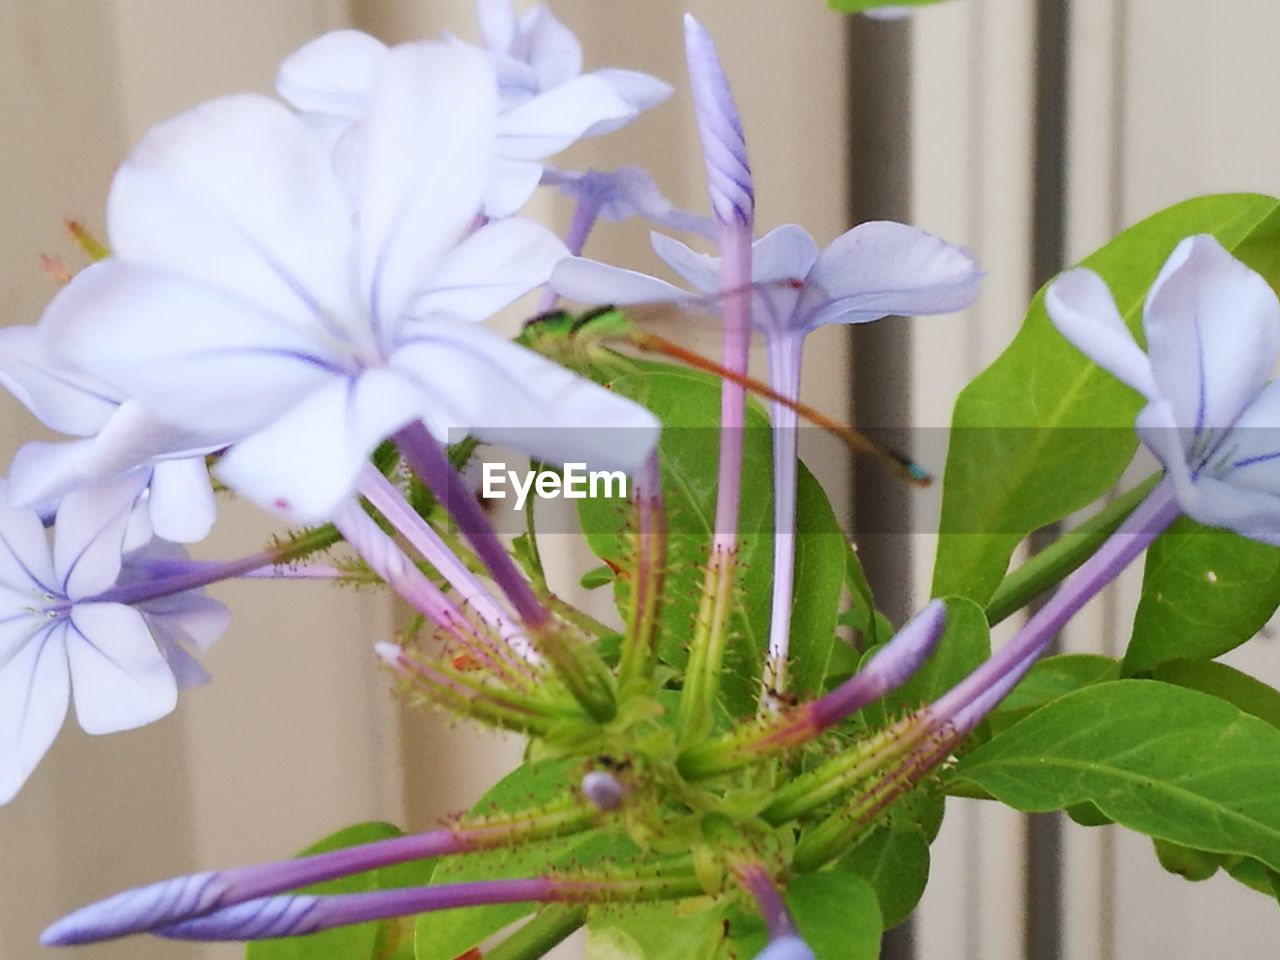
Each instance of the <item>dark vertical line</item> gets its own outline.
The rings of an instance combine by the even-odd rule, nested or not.
[[[1035,290],[1063,268],[1066,254],[1066,177],[1068,121],[1070,0],[1037,0],[1035,35],[1035,81],[1033,138],[1033,178],[1031,286]],[[1063,897],[1064,879],[1062,814],[1054,813],[1028,816],[1025,908],[1025,960],[1060,960],[1063,947]],[[1032,535],[1030,545],[1033,552],[1050,543],[1060,531],[1055,528]],[[1057,652],[1057,640],[1050,652]]]
[[[850,17],[846,45],[849,61],[849,223],[878,219],[910,220],[910,92],[911,46],[910,21],[886,22]],[[898,623],[909,613],[911,560],[909,537],[892,531],[906,531],[910,491],[873,466],[855,461],[852,512],[854,530],[885,531],[858,537],[858,547],[879,606]],[[887,322],[854,326],[850,331],[854,379],[852,419],[862,427],[890,429],[873,431],[895,446],[909,448],[891,435],[907,427],[898,420],[910,407],[911,326],[904,323]],[[911,918],[885,934],[880,960],[913,960],[916,953]]]

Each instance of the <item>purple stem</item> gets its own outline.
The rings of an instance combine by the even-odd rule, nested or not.
[[[768,930],[770,940],[797,935],[797,928],[781,896],[763,867],[757,864],[739,865],[734,871],[739,883],[755,900]]]
[[[773,587],[768,655],[764,669],[760,708],[767,710],[776,708],[776,696],[786,690],[794,581],[797,478],[797,434],[798,418],[794,409],[775,402],[771,408],[773,445],[774,511]],[[803,336],[783,334],[770,337],[768,343],[770,386],[793,401],[799,397]]]
[[[597,220],[600,208],[599,200],[588,192],[579,196],[574,213],[564,239],[565,246],[573,257],[580,255],[587,239]],[[551,310],[559,300],[559,294],[552,288],[548,286],[538,304],[536,311],[540,314]]]
[[[172,572],[157,577],[114,587],[93,598],[94,602],[115,603],[134,605],[167,596],[204,587],[220,581],[251,575],[276,564],[279,552],[269,549],[236,560],[220,563],[203,563],[195,562],[177,567]]]
[[[491,629],[498,633],[521,658],[536,663],[540,658],[511,616],[502,609],[476,577],[442,540],[436,532],[408,503],[392,483],[378,471],[369,466],[362,473],[358,482],[358,490],[430,565],[434,567]]]
[[[506,551],[472,493],[450,463],[443,449],[419,421],[397,431],[393,437],[405,460],[452,516],[494,581],[501,588],[527,628],[536,628],[548,623],[551,617]]]
[[[469,643],[470,625],[462,614],[442,592],[412,564],[395,542],[383,532],[355,501],[348,501],[336,510],[332,521],[349,545],[369,564],[370,568],[416,609],[438,626],[465,643]]]
[[[927,711],[927,725],[934,729],[946,726],[954,732],[953,743],[962,738],[1011,690],[1048,646],[1065,623],[1104,586],[1110,582],[1181,514],[1170,480],[1158,484],[1093,556],[1068,579],[1053,597],[1030,618],[1013,639],[967,677],[932,704]]]

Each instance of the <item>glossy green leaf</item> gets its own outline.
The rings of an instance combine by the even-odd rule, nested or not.
[[[1143,587],[1131,640],[1124,659],[1124,672],[1129,675],[1148,672],[1164,661],[1180,658],[1206,660],[1220,655],[1251,639],[1268,622],[1280,603],[1280,549],[1254,541],[1228,531],[1209,529],[1182,517],[1147,550]]]
[[[908,824],[902,829],[886,826],[879,827],[857,845],[852,852],[839,861],[839,868],[860,875],[870,883],[876,894],[884,928],[889,929],[904,921],[918,903],[927,883],[930,866],[929,843],[923,830],[913,824]]]
[[[724,940],[725,911],[722,904],[696,903],[692,906],[669,903],[658,903],[596,908],[589,911],[587,953],[591,960],[717,960]]]
[[[962,392],[955,405],[943,490],[941,529],[933,590],[934,595],[966,595],[985,605],[998,585],[1015,547],[1027,534],[1089,504],[1112,487],[1131,458],[1137,442],[1131,426],[1141,403],[1138,395],[1084,357],[1057,333],[1044,310],[1042,290],[1036,297],[1019,332],[1006,351]],[[1129,327],[1137,331],[1146,292],[1173,247],[1188,234],[1208,233],[1268,278],[1274,277],[1280,236],[1280,203],[1269,197],[1240,194],[1197,198],[1171,207],[1130,228],[1083,262],[1105,278]]]
[[[702,569],[709,554],[715,512],[720,385],[714,378],[663,364],[640,364],[609,381],[610,388],[648,407],[665,425],[659,446],[669,538],[659,654],[663,662],[679,667],[685,663],[690,630],[697,611]],[[722,683],[722,699],[731,715],[745,715],[755,710],[760,670],[767,642],[772,570],[772,458],[768,417],[757,404],[748,404],[741,489],[738,589]],[[801,465],[798,476],[796,558],[797,573],[791,653],[798,691],[818,691],[831,653],[843,580],[844,539],[826,497],[811,474]],[[579,515],[588,544],[600,558],[625,569],[629,561],[625,512],[605,500],[579,500]],[[621,608],[628,589],[624,577],[615,580],[615,596]]]
[[[813,951],[816,960],[876,960],[879,955],[883,924],[875,891],[869,881],[856,873],[841,868],[798,876],[793,879],[784,893],[784,899],[800,934]],[[737,948],[737,957],[752,957],[765,946],[766,936],[762,926],[754,926],[741,935],[731,930],[731,939]]]
[[[1207,661],[1174,660],[1162,664],[1153,671],[1153,679],[1209,694],[1232,704],[1244,712],[1280,728],[1280,692],[1264,683],[1225,664]]]
[[[1089,687],[1051,702],[959,761],[953,775],[977,784],[1004,803],[1027,812],[1046,812],[1089,801],[1118,823],[1151,836],[1200,850],[1255,857],[1275,870],[1280,863],[1280,730],[1211,695],[1153,681],[1123,680]]]
[[[245,960],[412,960],[412,920],[395,919],[343,927],[306,936],[249,943],[246,948]],[[370,892],[397,887],[422,885],[428,882],[433,865],[431,861],[420,861],[361,873],[305,888],[310,893],[337,894]],[[301,857],[372,842],[402,835],[399,829],[387,823],[365,823],[343,829],[302,852]]]
[[[1002,731],[1034,710],[1053,700],[1079,689],[1102,682],[1118,680],[1120,676],[1120,664],[1112,658],[1088,654],[1051,656],[1034,664],[1027,674],[1001,702],[990,717],[992,732]]]

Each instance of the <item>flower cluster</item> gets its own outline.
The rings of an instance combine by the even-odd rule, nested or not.
[[[765,922],[742,938],[759,960],[813,960],[802,916],[779,888],[844,858],[892,804],[927,781],[1032,666],[1059,628],[1180,514],[1280,544],[1280,447],[1271,370],[1280,349],[1280,304],[1267,284],[1207,236],[1177,246],[1146,300],[1144,355],[1097,274],[1074,270],[1048,288],[1046,308],[1063,335],[1147,399],[1137,428],[1168,474],[1002,649],[928,702],[883,703],[912,677],[952,625],[949,603],[933,599],[896,632],[879,626],[868,595],[854,664],[801,685],[790,676],[797,559],[797,418],[808,415],[862,449],[868,441],[798,402],[805,337],[820,326],[962,310],[977,298],[982,272],[967,251],[902,223],[863,223],[820,247],[796,224],[755,236],[755,194],[744,131],[711,37],[689,16],[684,23],[689,77],[706,165],[711,216],[675,209],[640,168],[568,172],[547,162],[578,139],[609,134],[669,96],[666,83],[625,69],[585,72],[578,40],[543,6],[518,18],[507,0],[478,0],[481,46],[450,36],[392,47],[350,29],[315,39],[281,64],[276,98],[239,94],[207,102],[153,129],[118,170],[109,194],[107,246],[55,298],[37,325],[0,332],[0,381],[44,424],[75,439],[23,447],[0,497],[0,803],[13,798],[56,736],[72,696],[83,728],[99,734],[150,723],[174,709],[178,688],[208,679],[193,657],[221,634],[228,616],[201,588],[233,576],[376,578],[418,611],[424,642],[372,646],[410,692],[462,716],[529,736],[564,783],[545,803],[468,813],[439,829],[291,860],[181,877],[122,893],[68,916],[45,931],[45,944],[75,944],[143,932],[179,939],[258,940],[466,906],[525,903],[546,908],[493,956],[537,956],[585,921],[589,905],[710,898],[729,938],[731,911],[749,905]],[[621,471],[633,480],[624,556],[611,563],[623,626],[613,630],[548,591],[533,527],[513,547],[498,535],[468,486],[464,468],[478,443],[518,449],[539,462]],[[609,373],[645,369],[591,337],[667,354],[720,376],[714,518],[700,544],[696,608],[675,650],[663,645],[672,598],[667,499],[674,490],[659,420]],[[743,573],[740,521],[748,392],[770,399],[773,535],[768,648],[744,670],[752,687],[743,719],[725,710]],[[609,853],[528,876],[329,895],[297,892],[312,884],[399,863],[556,841],[591,833]],[[221,563],[192,563],[178,544],[200,541],[215,522],[214,482],[308,529],[265,550]],[[639,329],[622,311],[548,312],[562,296],[592,304],[667,304],[720,311],[725,335],[719,364]],[[690,289],[581,256],[594,225],[635,216],[717,245],[711,254],[654,232],[653,249]],[[564,239],[518,214],[541,185],[573,197],[576,209]],[[540,289],[543,310],[513,342],[485,325],[496,313]],[[768,384],[748,376],[747,348],[754,329],[768,349]],[[337,565],[297,565],[341,540],[359,559]],[[911,460],[878,451],[908,481],[929,480]]]

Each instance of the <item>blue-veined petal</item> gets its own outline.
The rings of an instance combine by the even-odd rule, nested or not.
[[[54,566],[63,595],[73,600],[94,596],[116,584],[121,568],[124,537],[132,507],[142,493],[148,478],[148,471],[134,471],[104,482],[72,491],[65,496],[59,505],[55,524],[53,550]]]
[[[361,117],[367,105],[368,92],[389,51],[386,45],[368,34],[352,29],[331,31],[306,44],[283,61],[278,70],[275,86],[280,96],[298,110],[353,122]]]
[[[1125,325],[1107,285],[1096,273],[1087,269],[1076,269],[1063,274],[1053,281],[1045,294],[1045,307],[1055,327],[1071,344],[1100,366],[1149,399],[1154,399],[1158,393],[1148,356],[1142,351]]]
[[[268,312],[302,326],[334,327],[351,313],[350,211],[327,151],[299,119],[280,104],[263,96],[241,95],[212,100],[152,129],[116,173],[107,209],[112,253],[122,260],[151,266],[222,288]]]
[[[54,740],[65,719],[69,693],[67,660],[62,643],[55,634],[60,625],[52,624],[29,640],[0,670],[0,804],[6,803],[14,797]]]
[[[669,283],[641,273],[578,257],[570,257],[558,262],[548,283],[558,294],[584,303],[601,304],[611,303],[620,304],[659,302],[670,300],[691,299],[693,295]]]
[[[90,734],[104,734],[135,728],[157,720],[174,710],[177,699],[177,685],[173,674],[151,635],[141,614],[127,605],[110,603],[85,603],[72,607],[65,641],[77,718],[81,727]]]
[[[58,363],[56,358],[46,350],[46,332],[40,327],[20,326],[0,329],[0,384],[10,391],[28,410],[50,428],[66,434],[86,436],[98,431],[115,410],[121,398],[116,392],[87,374]]]
[[[58,580],[54,570],[46,531],[36,511],[11,506],[6,484],[0,479],[0,583],[20,590],[38,592],[57,592]]]

